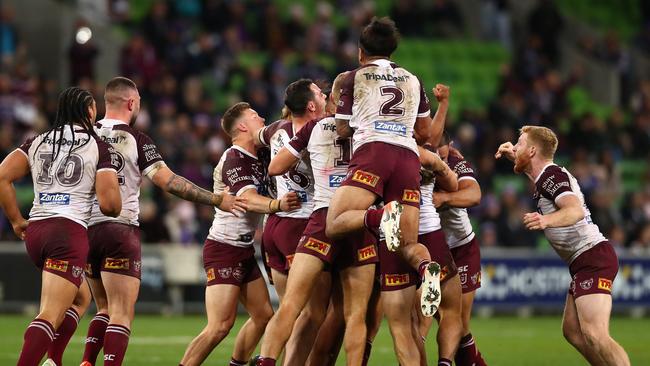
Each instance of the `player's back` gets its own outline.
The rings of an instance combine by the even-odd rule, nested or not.
[[[417,145],[413,137],[415,122],[418,117],[427,117],[430,112],[429,102],[418,78],[407,70],[386,59],[379,59],[371,62],[350,73],[345,80],[336,116],[337,119],[348,119],[351,127],[355,129],[354,140],[354,150],[366,143],[373,142],[381,142],[404,147],[414,151],[417,155]]]
[[[30,212],[30,221],[59,217],[70,219],[86,227],[91,214],[91,210],[95,196],[95,187],[96,173],[105,167],[100,162],[110,161],[113,156],[109,153],[110,147],[93,135],[89,134],[80,127],[75,126],[73,130],[70,126],[66,125],[55,130],[41,134],[21,145],[20,150],[27,155],[34,186],[34,195],[33,206]],[[59,141],[61,146],[59,151]]]

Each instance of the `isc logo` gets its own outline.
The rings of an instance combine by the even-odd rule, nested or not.
[[[329,178],[329,186],[332,187],[340,187],[345,177],[345,175],[330,175]]]
[[[380,121],[375,121],[374,124],[375,130],[379,131],[402,135],[402,136],[406,136],[407,130],[406,126],[400,123]]]
[[[39,203],[45,205],[70,205],[70,194],[64,193],[39,193]]]

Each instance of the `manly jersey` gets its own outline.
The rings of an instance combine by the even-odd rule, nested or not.
[[[314,210],[329,206],[335,190],[340,186],[346,175],[351,155],[351,138],[341,138],[337,135],[334,117],[330,116],[319,120],[313,120],[307,123],[285,146],[294,156],[300,159],[304,156],[310,160],[314,179]]]
[[[544,229],[544,233],[551,245],[561,258],[569,264],[583,252],[606,240],[597,225],[593,224],[590,214],[577,181],[565,168],[549,163],[542,171],[535,181],[535,189],[534,198],[537,202],[537,211],[543,215],[550,214],[559,210],[556,202],[562,196],[571,194],[576,195],[582,205],[585,217],[574,224],[569,226]]]
[[[314,195],[313,174],[309,157],[303,157],[295,167],[283,175],[274,177],[275,186],[277,197],[281,198],[287,193],[291,191],[295,192],[298,196],[301,202],[301,208],[290,212],[278,212],[274,214],[280,217],[286,217],[308,219],[312,212],[314,207]],[[288,143],[294,136],[294,132],[292,122],[288,120],[279,120],[261,129],[259,133],[259,139],[263,145],[270,147],[271,153],[271,159],[276,156],[280,149]]]
[[[469,243],[475,236],[466,208],[458,208],[452,207],[438,211],[442,221],[442,228],[445,234],[446,240],[450,248],[455,248]],[[457,174],[459,182],[463,180],[470,179],[476,181],[476,177],[472,166],[469,162],[449,154],[447,163],[453,171]]]
[[[91,225],[109,221],[138,226],[140,185],[143,175],[147,175],[157,167],[165,166],[158,149],[149,136],[135,129],[122,121],[109,119],[104,119],[96,123],[95,130],[100,139],[108,143],[115,149],[118,160],[118,179],[122,203],[122,210],[119,216],[114,218],[103,215],[100,211],[98,201],[94,202],[90,224]]]
[[[87,228],[90,217],[92,206],[95,199],[95,184],[97,172],[107,170],[117,171],[119,167],[113,148],[99,139],[81,130],[73,130],[68,126],[56,129],[56,137],[54,130],[39,135],[23,143],[17,150],[25,154],[28,159],[34,187],[34,197],[33,204],[29,217],[30,221],[59,217],[69,219]],[[57,141],[62,141],[61,149],[55,155],[53,148],[58,150]]]
[[[266,171],[264,166],[258,157],[250,153],[237,145],[233,145],[224,152],[213,173],[214,184],[213,188],[215,193],[221,192],[227,187],[232,194],[239,196],[249,189],[255,189],[258,194],[267,196],[267,188],[265,182]],[[255,231],[264,215],[249,211],[244,214],[234,215],[226,211],[222,211],[215,207],[214,219],[208,235],[208,239],[235,246],[246,247],[253,245]]]
[[[419,235],[427,234],[441,229],[441,220],[433,202],[433,196],[434,182],[421,185],[420,190],[420,201],[419,228]]]
[[[428,98],[418,78],[405,69],[386,59],[379,59],[350,72],[346,77],[342,85],[340,99],[336,112],[336,119],[348,120],[350,127],[354,128],[354,150],[369,142],[382,142],[407,148],[418,154],[417,145],[413,137],[414,127],[417,117],[426,117],[430,115],[430,107]]]

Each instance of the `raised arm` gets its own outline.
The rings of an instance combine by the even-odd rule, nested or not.
[[[15,234],[21,239],[24,239],[24,232],[28,225],[28,221],[23,217],[18,206],[13,182],[29,174],[29,163],[26,155],[22,151],[15,150],[6,157],[0,165],[0,205],[11,224]]]

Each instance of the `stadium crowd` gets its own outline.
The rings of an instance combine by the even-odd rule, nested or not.
[[[142,19],[136,21],[125,15],[124,1],[113,1],[113,22],[132,34],[120,52],[119,72],[137,82],[143,98],[138,128],[155,138],[167,163],[180,174],[204,188],[212,187],[212,171],[230,142],[220,129],[219,121],[226,105],[244,99],[269,122],[279,115],[285,86],[299,77],[328,80],[341,71],[356,68],[358,30],[376,13],[372,3],[340,0],[335,3],[319,2],[313,10],[298,4],[289,6],[289,15],[285,17],[276,2],[264,1],[157,1]],[[584,51],[592,57],[610,62],[626,78],[623,102],[604,118],[588,111],[575,117],[570,112],[569,90],[579,83],[583,73],[578,66],[568,78],[559,75],[558,33],[547,30],[561,28],[563,18],[550,2],[545,2],[531,11],[528,38],[512,47],[512,63],[503,66],[499,91],[483,111],[461,110],[458,119],[446,122],[456,144],[475,165],[484,194],[482,204],[470,212],[483,246],[530,247],[546,248],[540,233],[526,230],[521,221],[523,213],[533,211],[529,187],[516,178],[501,178],[511,173],[512,165],[492,159],[499,141],[516,140],[518,128],[525,124],[543,124],[554,129],[560,139],[559,155],[578,179],[591,209],[593,220],[618,249],[650,254],[650,172],[647,168],[650,151],[650,80],[635,80],[625,66],[625,46],[612,35],[594,41]],[[42,130],[53,120],[60,84],[42,77],[29,58],[29,47],[21,38],[11,9],[4,6],[0,13],[0,155],[5,156],[26,136]],[[213,217],[213,208],[175,199],[145,182],[142,192],[140,220],[144,243],[173,242],[198,245],[206,236]],[[425,8],[415,1],[389,10],[405,37],[457,37],[463,34],[463,15],[451,1],[439,0]],[[620,165],[627,160],[646,161],[645,174],[634,190],[626,189]],[[102,84],[93,79],[92,63],[83,75],[70,74],[81,88],[93,91],[97,101],[102,101]],[[28,181],[17,188],[25,214],[31,205],[31,185]],[[14,240],[12,229],[4,217],[0,217],[0,240]],[[647,41],[648,26],[643,27],[634,42]],[[81,51],[71,45],[70,57],[77,60]],[[505,2],[494,1],[499,10],[508,14]],[[408,27],[414,24],[423,25],[424,35]],[[99,46],[89,57],[108,50]],[[437,80],[423,80],[428,88]],[[100,117],[104,107],[98,103]]]

